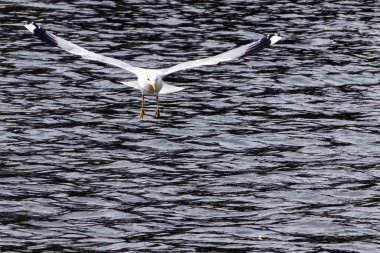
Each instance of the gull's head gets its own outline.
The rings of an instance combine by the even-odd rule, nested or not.
[[[162,83],[162,79],[159,74],[155,73],[150,73],[144,77],[146,79],[144,80],[143,80],[145,84],[144,86],[147,86],[153,90],[153,91],[157,92],[160,90],[158,90],[161,85],[160,84]]]
[[[162,77],[162,72],[157,70],[149,69],[143,69],[138,75],[138,83],[142,90],[148,94],[157,93],[159,93],[162,88],[163,84]]]
[[[158,78],[157,76],[147,76],[146,82],[147,84],[148,85],[152,87],[154,91],[156,90],[156,86]]]

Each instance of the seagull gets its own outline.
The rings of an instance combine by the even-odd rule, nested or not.
[[[137,76],[137,81],[127,82],[121,82],[130,87],[138,89],[142,92],[142,102],[140,112],[140,118],[143,119],[145,115],[144,104],[145,95],[156,95],[156,106],[155,117],[160,118],[159,99],[159,95],[170,93],[177,92],[183,89],[182,87],[173,86],[163,82],[164,77],[175,72],[205,65],[214,65],[226,61],[243,58],[258,52],[278,42],[281,38],[278,34],[270,35],[266,35],[259,40],[236,48],[217,55],[202,59],[183,62],[168,68],[160,69],[147,69],[133,66],[123,61],[98,54],[87,50],[77,45],[55,35],[45,30],[45,29],[33,22],[28,21],[24,23],[25,28],[38,37],[38,38],[47,43],[75,55],[78,55],[86,59],[100,62],[112,65],[121,68],[130,72]]]

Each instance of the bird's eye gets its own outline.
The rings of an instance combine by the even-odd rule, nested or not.
[[[150,78],[147,78],[148,81],[150,81]]]

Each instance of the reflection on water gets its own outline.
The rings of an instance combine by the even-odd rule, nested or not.
[[[3,0],[0,5],[0,18],[3,30],[1,41],[0,138],[0,252],[62,251],[66,252],[105,251],[201,251],[230,250],[278,252],[301,251],[337,251],[374,252],[379,249],[378,238],[380,223],[378,203],[380,146],[379,123],[379,48],[380,8],[377,2],[331,1],[320,3],[278,1],[274,2],[216,1],[200,3],[169,1],[80,1],[69,3],[52,1],[32,2]],[[184,91],[162,97],[162,119],[154,120],[154,97],[147,98],[147,117],[141,122],[138,117],[140,93],[123,86],[119,82],[134,77],[122,70],[77,58],[43,44],[17,24],[26,20],[33,20],[60,35],[89,49],[145,67],[166,67],[179,62],[215,54],[258,38],[263,34],[279,32],[286,38],[273,47],[248,59],[179,73],[167,78],[170,83],[186,87]]]

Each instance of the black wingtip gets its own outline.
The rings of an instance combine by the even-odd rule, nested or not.
[[[251,45],[241,57],[243,57],[251,55],[258,52],[271,45],[271,41],[270,38],[272,38],[268,35],[266,36],[265,36],[255,43]]]
[[[43,41],[49,44],[54,46],[58,46],[58,44],[55,38],[56,37],[38,25],[31,21],[26,21],[24,24],[25,27],[31,32],[38,37]]]

